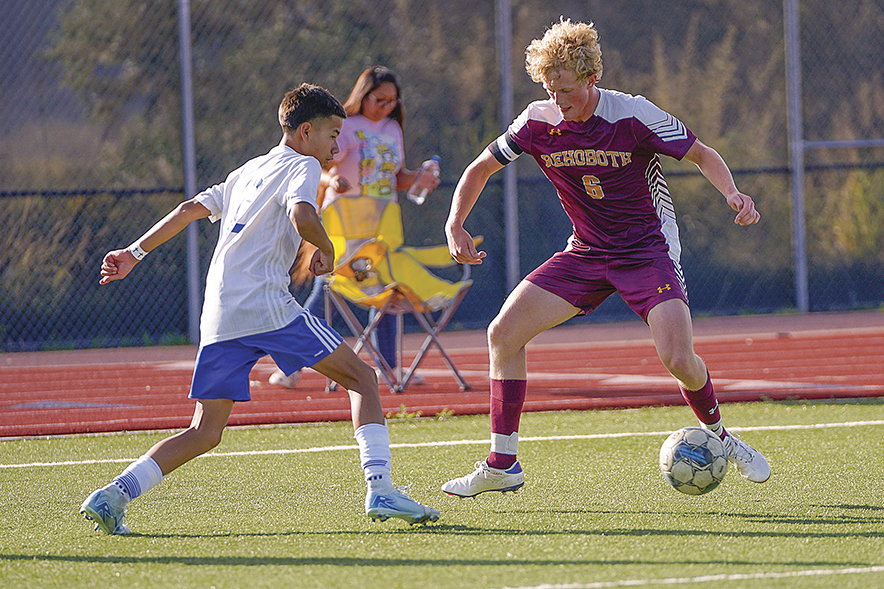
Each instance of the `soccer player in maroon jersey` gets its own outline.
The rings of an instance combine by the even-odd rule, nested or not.
[[[490,176],[525,152],[534,158],[553,185],[574,229],[567,247],[532,272],[517,285],[488,329],[491,389],[491,449],[487,460],[476,463],[474,472],[443,484],[444,493],[466,497],[489,491],[513,491],[524,485],[524,476],[517,458],[518,426],[526,390],[527,368],[525,346],[534,336],[577,315],[591,312],[615,291],[649,325],[660,360],[678,382],[683,396],[702,424],[723,439],[729,458],[744,478],[764,483],[770,476],[769,464],[759,452],[724,429],[709,374],[703,361],[694,351],[687,293],[679,261],[680,247],[674,211],[660,164],[660,154],[693,162],[736,212],[735,224],[752,225],[761,219],[752,199],[739,191],[725,162],[715,150],[701,143],[683,123],[644,98],[597,87],[602,74],[601,51],[595,26],[563,19],[527,47],[526,69],[534,82],[542,83],[550,99],[530,103],[502,135],[467,166],[456,188],[445,229],[451,255],[458,263],[481,264],[485,253],[478,251],[463,224]]]

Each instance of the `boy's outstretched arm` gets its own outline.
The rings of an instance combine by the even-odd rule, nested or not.
[[[210,213],[206,207],[191,199],[180,204],[164,218],[158,222],[139,239],[127,248],[112,251],[106,254],[101,265],[101,276],[100,285],[125,278],[138,262],[140,258],[136,258],[132,251],[136,247],[140,248],[144,255],[175,236],[181,231],[192,221],[208,217]]]
[[[448,218],[444,227],[450,254],[457,263],[480,264],[487,253],[483,251],[477,251],[472,237],[463,227],[465,220],[475,204],[491,175],[503,168],[487,148],[466,168],[455,189]]]
[[[725,197],[729,206],[737,212],[734,222],[739,225],[749,225],[757,223],[760,219],[761,215],[756,209],[752,198],[740,192],[735,185],[731,172],[722,157],[712,148],[703,144],[698,138],[686,154],[684,158],[695,164],[703,174]]]

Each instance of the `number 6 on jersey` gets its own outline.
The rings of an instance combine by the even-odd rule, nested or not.
[[[598,177],[593,175],[583,175],[582,180],[587,194],[594,199],[598,200],[604,198],[604,193],[600,185],[600,181]]]

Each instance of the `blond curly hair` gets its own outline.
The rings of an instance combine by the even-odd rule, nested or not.
[[[593,23],[576,23],[562,17],[559,22],[550,27],[540,39],[536,39],[530,43],[526,50],[526,69],[533,82],[542,83],[548,79],[551,73],[561,70],[571,71],[578,82],[584,82],[596,74],[596,82],[602,78],[602,54],[597,32]]]

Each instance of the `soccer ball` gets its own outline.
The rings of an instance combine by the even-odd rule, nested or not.
[[[691,495],[699,495],[707,493],[716,488],[723,479],[727,471],[728,464],[723,443],[720,438],[708,430],[700,427],[687,427],[678,430],[671,434],[662,445],[659,457],[659,465],[665,480],[680,492]]]

